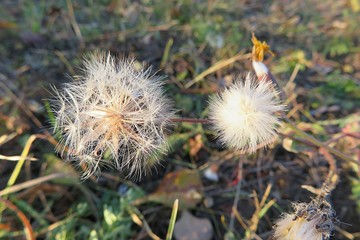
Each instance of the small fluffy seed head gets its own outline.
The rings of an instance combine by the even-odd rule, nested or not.
[[[157,153],[166,151],[165,131],[169,125],[173,114],[169,100],[165,98],[161,78],[151,75],[150,69],[137,69],[134,60],[118,60],[109,55],[97,53],[88,56],[84,62],[83,76],[76,77],[74,81],[65,84],[61,92],[57,91],[53,106],[55,115],[55,132],[60,134],[61,140],[57,150],[67,159],[76,163],[85,170],[82,178],[87,178],[94,174],[99,175],[101,165],[110,165],[119,170],[129,170],[129,176],[140,177],[142,172],[148,167],[149,163],[148,159],[155,157]]]
[[[253,152],[260,147],[264,146],[274,140],[280,123],[279,119],[275,113],[284,110],[284,105],[281,104],[278,94],[273,85],[270,81],[260,80],[253,78],[249,73],[243,82],[238,81],[210,100],[210,118],[213,122],[214,128],[221,142],[225,145],[240,151],[249,152]]]
[[[290,213],[285,214],[276,224],[275,227],[274,238],[277,240],[302,240],[306,239],[317,240],[326,240],[330,238],[331,234],[334,229],[334,221],[336,221],[336,216],[335,212],[327,201],[323,199],[317,199],[308,204],[304,203],[297,203],[293,205],[295,212],[290,214]]]

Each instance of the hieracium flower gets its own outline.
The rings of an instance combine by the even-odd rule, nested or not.
[[[296,210],[292,213],[287,213],[276,223],[275,228],[274,236],[276,240],[302,240],[306,239],[311,240],[326,240],[330,238],[331,234],[334,229],[334,221],[336,221],[336,215],[330,204],[323,198],[312,200],[309,204],[305,203],[297,203],[293,204],[294,210]]]
[[[170,123],[173,113],[170,109],[169,101],[164,95],[161,78],[151,75],[150,69],[137,69],[133,60],[118,60],[109,55],[97,53],[89,56],[84,62],[83,76],[77,77],[71,82],[65,84],[63,90],[57,92],[54,109],[55,115],[55,131],[60,133],[61,139],[58,149],[65,158],[78,164],[85,170],[83,177],[86,178],[94,174],[99,175],[101,165],[110,165],[119,170],[127,170],[128,176],[138,177],[149,164],[148,159],[160,152],[166,151],[166,145],[165,132]]]
[[[231,86],[220,93],[210,101],[210,118],[213,123],[216,132],[221,142],[225,145],[240,151],[249,152],[253,152],[257,149],[273,141],[277,134],[277,130],[280,124],[279,118],[276,113],[284,110],[284,105],[282,105],[274,86],[270,81],[260,80],[256,79],[248,74],[243,82],[240,79]]]

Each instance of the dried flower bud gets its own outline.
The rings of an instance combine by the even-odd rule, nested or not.
[[[256,38],[254,32],[252,35],[253,50],[252,49],[253,61],[262,62],[264,59],[265,54],[270,53],[271,55],[275,55],[274,54],[270,49],[270,46],[264,41],[262,42],[260,41]]]

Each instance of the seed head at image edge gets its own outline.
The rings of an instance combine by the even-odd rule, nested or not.
[[[86,55],[83,65],[83,74],[73,78],[71,82],[64,84],[62,91],[55,90],[55,97],[52,101],[52,107],[55,115],[54,132],[60,136],[60,141],[56,150],[67,160],[74,163],[83,169],[83,180],[92,176],[99,177],[102,166],[111,166],[120,171],[126,171],[126,176],[137,180],[154,162],[158,162],[158,155],[167,152],[166,133],[171,125],[171,119],[174,115],[171,102],[164,95],[162,78],[151,74],[151,69],[144,69],[143,66],[138,66],[133,59],[116,59],[109,54],[99,53]]]
[[[274,235],[275,240],[326,240],[330,239],[335,226],[334,224],[338,221],[336,217],[336,214],[329,202],[324,199],[314,199],[309,203],[293,203],[294,212],[284,214],[276,223],[274,227],[275,228]]]

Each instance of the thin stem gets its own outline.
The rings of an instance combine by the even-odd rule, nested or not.
[[[275,78],[269,70],[268,75],[269,79],[274,83],[272,84],[276,84],[274,85],[279,89],[280,93],[280,98],[284,101],[285,101],[286,97],[287,99],[285,91],[281,88]]]
[[[177,198],[174,202],[169,225],[168,230],[166,237],[166,240],[171,240],[172,238],[175,225],[177,214],[179,206],[179,201]]]
[[[244,157],[245,156],[241,155],[239,161],[237,177],[238,182],[237,183],[235,196],[233,204],[232,209],[237,209],[237,207],[240,197],[241,186],[243,177],[243,163]],[[231,215],[229,226],[230,231],[233,232],[234,230],[235,213],[234,210],[232,210]]]
[[[173,119],[169,119],[173,122],[182,122],[195,123],[210,124],[211,124],[211,121],[208,119],[203,119],[187,118],[171,118]]]
[[[31,224],[29,220],[26,216],[16,205],[9,201],[5,199],[1,199],[0,197],[0,203],[6,207],[7,208],[14,212],[21,221],[24,226],[25,234],[25,238],[28,240],[35,240],[35,235]]]
[[[36,138],[36,135],[31,135],[28,139],[19,160],[16,165],[9,179],[7,184],[7,188],[13,186],[16,181],[19,175],[23,165],[24,164],[28,154],[30,150],[30,148],[33,142]]]
[[[337,150],[326,145],[312,136],[303,131],[296,126],[291,120],[286,117],[283,119],[287,124],[287,125],[299,135],[318,147],[323,148],[334,155],[346,161],[354,163],[358,165],[360,165],[360,163],[343,153]]]
[[[283,120],[287,123],[287,125],[299,135],[316,146],[320,148],[323,148],[334,155],[346,161],[354,163],[358,165],[360,165],[360,163],[343,153],[333,148],[332,148],[318,140],[317,139],[298,128],[285,114],[286,113],[282,113]],[[284,101],[286,95],[284,91],[280,88],[275,78],[271,73],[272,72],[268,71],[267,76],[276,86],[279,90],[281,94],[280,95],[281,99]]]

